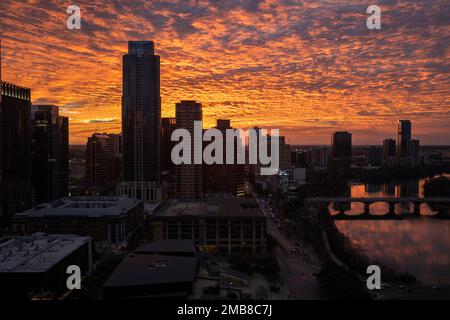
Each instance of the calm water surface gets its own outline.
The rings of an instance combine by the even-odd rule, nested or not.
[[[407,271],[416,276],[420,281],[430,284],[450,284],[450,221],[425,217],[421,218],[413,218],[401,221],[380,220],[370,221],[336,221],[336,226],[351,240],[353,244],[372,260],[376,260],[399,271]],[[350,186],[351,197],[392,197],[423,196],[423,187],[425,180],[416,180],[400,181],[377,184],[367,184],[355,183]],[[388,205],[383,203],[376,203],[371,206],[371,214],[382,214],[388,211]],[[363,204],[354,203],[346,214],[356,214],[364,211]],[[396,213],[408,212],[412,209],[407,205],[396,205]],[[421,205],[421,214],[431,214],[434,212],[426,205]]]

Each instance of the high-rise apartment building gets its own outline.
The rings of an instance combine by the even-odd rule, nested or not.
[[[123,86],[122,109],[123,158],[122,183],[119,192],[147,202],[156,201],[161,194],[157,191],[160,185],[160,133],[161,111],[160,82],[160,57],[154,53],[154,43],[150,41],[129,41],[128,46],[128,53],[123,56]]]
[[[114,193],[118,182],[118,175],[117,158],[114,149],[114,139],[110,135],[95,133],[88,140],[86,148],[86,180],[90,193],[94,195],[110,195]]]
[[[177,128],[185,129],[191,133],[191,164],[185,164],[177,165],[175,170],[176,174],[176,182],[177,196],[184,199],[197,198],[202,197],[203,193],[203,181],[202,164],[194,164],[194,121],[202,121],[202,105],[194,101],[182,101],[176,104],[176,122]]]

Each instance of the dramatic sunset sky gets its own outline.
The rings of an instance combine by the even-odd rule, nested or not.
[[[383,138],[395,137],[397,119],[410,119],[413,123],[413,137],[421,139],[422,144],[450,144],[450,5],[448,0],[373,0],[369,1],[353,0],[179,0],[157,1],[107,0],[84,1],[36,0],[0,0],[0,34],[3,45],[3,80],[32,88],[33,103],[51,103],[61,106],[61,113],[70,117],[71,144],[85,144],[87,136],[95,132],[121,132],[122,55],[127,52],[127,40],[154,40],[157,54],[161,56],[161,93],[163,104],[163,116],[173,116],[175,103],[182,99],[195,99],[203,104],[206,127],[211,126],[216,118],[230,118],[234,126],[242,128],[253,126],[281,129],[291,143],[329,144],[331,131],[351,130],[355,144],[380,144]],[[382,30],[368,30],[366,26],[366,9],[373,3],[382,8]],[[82,30],[66,29],[66,7],[72,4],[80,6],[82,13]]]

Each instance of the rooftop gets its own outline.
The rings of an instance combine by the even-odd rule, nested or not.
[[[0,81],[0,94],[6,96],[25,100],[29,101],[30,99],[31,93],[31,89],[16,85],[16,84],[11,83],[3,81]]]
[[[165,240],[158,240],[148,244],[144,244],[135,250],[134,252],[140,254],[153,254],[157,253],[161,254],[180,253],[190,253],[195,254],[195,245],[193,240],[186,240],[170,239]]]
[[[0,273],[9,273],[13,272],[22,273],[30,273],[45,272],[74,251],[83,245],[89,242],[89,237],[83,237],[68,235],[50,235],[46,236],[40,235],[35,236],[17,237],[0,244]]]
[[[16,217],[31,217],[56,216],[66,215],[67,216],[85,216],[92,217],[115,216],[119,216],[125,213],[139,205],[141,201],[132,198],[124,197],[65,197],[49,203],[44,203],[16,215]]]
[[[109,288],[114,287],[142,286],[145,285],[174,283],[185,282],[192,282],[196,274],[196,258],[190,257],[182,257],[159,255],[152,255],[132,253],[119,265],[103,287]]]
[[[264,216],[254,198],[225,197],[225,198],[212,197],[203,200],[195,201],[182,201],[174,200],[170,201],[158,211],[157,215],[167,217],[192,216],[217,217],[253,217]]]

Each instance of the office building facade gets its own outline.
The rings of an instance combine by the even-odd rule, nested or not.
[[[255,199],[236,197],[210,197],[193,201],[171,201],[162,207],[152,216],[151,225],[154,240],[169,239],[192,239],[201,250],[218,253],[265,253],[267,248],[266,218],[260,209]]]
[[[59,115],[59,107],[52,105],[32,105],[31,164],[31,171],[33,194],[33,205],[55,200],[68,195],[69,173],[69,122],[68,118]]]
[[[226,164],[227,153],[226,150],[226,144],[224,144],[223,153],[223,164],[203,164],[203,188],[204,194],[227,194],[237,196],[241,196],[245,195],[245,164],[237,164],[237,149],[242,144],[242,140],[235,139],[234,144],[234,160],[233,164]],[[221,119],[217,121],[216,129],[220,130],[225,138],[226,136],[226,130],[232,129],[230,120],[225,119]]]
[[[352,133],[343,131],[341,132],[336,132],[332,135],[331,152],[331,168],[339,170],[345,169],[349,169],[351,165],[352,153]]]

